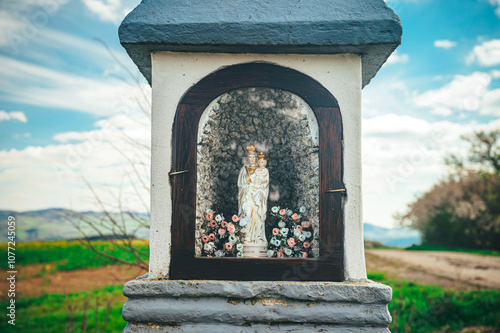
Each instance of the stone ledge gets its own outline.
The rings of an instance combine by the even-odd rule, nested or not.
[[[129,325],[125,332],[153,332],[174,331],[183,332],[220,331],[225,326],[229,332],[255,332],[271,330],[275,331],[320,332],[319,327],[327,327],[322,331],[340,332],[349,332],[341,327],[350,327],[352,332],[387,332],[387,326],[392,321],[386,305],[391,299],[392,291],[390,287],[370,281],[356,282],[292,282],[188,280],[151,280],[143,278],[126,283],[123,294],[129,298],[123,309],[123,319],[135,325]]]
[[[159,298],[182,297],[186,298],[195,297],[219,297],[243,299],[264,298],[285,298],[294,300],[307,301],[338,302],[371,304],[376,303],[387,304],[392,299],[392,289],[385,285],[368,280],[360,282],[294,282],[246,281],[189,280],[151,280],[142,278],[127,282],[124,287],[123,294],[130,298]]]
[[[173,325],[143,324],[137,324],[129,323],[125,328],[124,333],[138,333],[136,332],[147,333],[174,332],[182,333],[185,332],[195,333],[226,332],[252,333],[259,332],[275,332],[298,333],[328,332],[337,333],[389,333],[388,328],[372,327],[367,327],[363,328],[359,327],[339,326],[334,327],[323,325],[289,325],[285,324],[269,325],[252,325],[245,327],[233,325],[223,324],[212,325],[208,324],[177,326]]]

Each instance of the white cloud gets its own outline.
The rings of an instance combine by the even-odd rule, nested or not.
[[[484,96],[481,110],[481,114],[488,115],[490,115],[500,117],[500,89],[497,89],[492,91],[488,91]]]
[[[451,153],[462,154],[466,149],[466,145],[460,140],[460,136],[478,130],[488,130],[500,128],[500,120],[496,120],[486,124],[461,123],[448,121],[431,122],[422,118],[397,114],[384,114],[363,120],[363,136],[362,141],[363,155],[363,207],[364,221],[387,227],[393,224],[392,216],[395,212],[404,210],[406,204],[414,200],[415,196],[428,190],[431,186],[444,177],[448,173],[443,161],[445,156]]]
[[[136,84],[126,83],[119,79],[109,78],[98,80],[70,74],[23,62],[0,55],[0,61],[2,65],[2,75],[0,79],[0,92],[5,93],[5,100],[18,103],[90,113],[99,116],[108,116],[125,112],[131,112],[129,105],[133,105],[136,98],[141,100],[140,93]],[[138,87],[149,92],[149,86],[142,84]]]
[[[452,48],[457,45],[457,43],[453,41],[447,40],[438,40],[434,41],[434,46],[440,48],[448,49]]]
[[[393,52],[387,60],[386,64],[391,65],[389,64],[403,63],[407,63],[409,60],[409,55],[407,54],[398,54],[400,53],[396,50],[397,51]]]
[[[416,96],[413,100],[416,106],[432,108],[434,113],[440,113],[444,108],[469,111],[478,111],[482,114],[491,113],[491,111],[485,111],[485,98],[488,98],[490,104],[495,102],[491,99],[499,93],[495,90],[491,91],[487,90],[491,82],[492,78],[489,73],[477,72],[467,76],[461,75],[456,75],[450,83],[438,89],[428,91]],[[500,109],[495,113],[500,115]]]
[[[468,55],[466,60],[469,64],[476,61],[481,65],[486,67],[498,65],[500,64],[500,39],[493,39],[495,40],[486,41],[474,47],[472,52]]]
[[[0,11],[0,46],[5,46],[10,45],[11,49],[17,52],[19,51],[19,45],[25,44],[29,41],[34,40],[38,37],[39,32],[45,28],[57,13],[69,0],[25,0],[21,1],[11,0],[2,0]]]
[[[497,79],[500,78],[500,70],[494,70],[490,72],[490,76],[491,75],[493,79]]]
[[[0,110],[0,123],[1,121],[5,121],[16,120],[25,123],[27,123],[28,120],[24,112],[18,111],[13,111],[7,112],[9,111]]]
[[[98,210],[92,195],[82,178],[86,179],[111,210],[117,209],[119,198],[126,209],[144,212],[148,207],[149,197],[147,192],[150,156],[147,147],[149,143],[150,131],[148,126],[138,125],[141,123],[148,124],[146,117],[120,115],[97,122],[94,130],[81,133],[63,133],[56,136],[63,144],[40,147],[31,146],[21,150],[0,150],[0,194],[2,198],[0,209],[27,210],[56,207],[69,208],[79,210]],[[134,175],[137,170],[145,182],[140,181]],[[70,139],[78,142],[69,143]],[[131,144],[130,140],[138,144]]]
[[[500,0],[489,0],[490,4],[491,4],[496,7],[495,9],[495,13],[499,18],[500,16]]]
[[[445,116],[445,117],[453,115],[453,111],[449,108],[445,107],[436,107],[431,110],[431,113],[436,115]]]
[[[121,0],[82,0],[85,6],[92,12],[98,16],[101,21],[107,22],[111,22],[115,24],[119,24],[123,19],[131,10],[130,8],[124,6]]]
[[[392,217],[395,212],[404,210],[407,204],[413,201],[417,195],[429,190],[433,184],[446,176],[448,171],[443,161],[444,156],[451,153],[462,154],[467,147],[460,139],[460,134],[466,134],[479,129],[486,130],[500,127],[500,119],[484,124],[479,124],[467,119],[474,119],[473,115],[462,119],[459,115],[467,109],[476,113],[500,116],[500,90],[490,89],[491,80],[499,73],[492,71],[486,73],[474,73],[468,76],[458,75],[447,79],[442,77],[440,81],[447,82],[441,88],[429,90],[420,94],[410,89],[405,82],[398,78],[375,80],[363,90],[362,150],[363,154],[363,207],[364,221],[387,227],[393,226],[395,222]],[[431,121],[430,114],[436,114],[454,120]]]

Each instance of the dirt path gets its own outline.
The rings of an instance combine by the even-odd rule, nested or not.
[[[123,284],[145,273],[144,271],[134,267],[119,265],[111,265],[104,267],[93,269],[86,269],[71,271],[61,271],[54,273],[46,273],[39,277],[39,275],[44,265],[31,265],[18,268],[18,281],[16,281],[16,296],[21,298],[26,297],[35,297],[40,296],[45,293],[59,293],[64,294],[73,292],[93,290],[113,284]],[[0,280],[0,299],[6,298],[9,287],[6,279]]]
[[[436,284],[447,288],[460,289],[489,288],[500,289],[500,257],[496,256],[488,256],[456,252],[418,251],[390,250],[366,250],[367,269],[370,271],[380,271],[408,280],[428,284]]]

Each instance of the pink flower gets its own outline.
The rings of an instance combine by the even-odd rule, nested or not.
[[[308,257],[308,253],[306,252],[302,252],[302,256],[303,258],[307,258]]]
[[[233,245],[231,244],[233,243],[229,242],[224,245],[225,249],[230,250],[231,250]]]
[[[296,240],[293,238],[289,238],[287,241],[288,245],[291,247],[292,247],[296,245]]]
[[[215,234],[214,233],[210,233],[208,237],[209,237],[210,240],[215,240]]]
[[[222,221],[224,222],[221,222],[221,227],[224,228],[227,226],[227,222],[226,221]]]
[[[283,216],[284,215],[286,214],[286,210],[285,209],[281,209],[279,212],[279,214]]]
[[[226,230],[221,228],[218,230],[218,233],[222,236],[225,234]]]
[[[284,254],[282,252],[278,252],[277,257],[280,258],[284,258]]]
[[[211,213],[206,214],[206,216],[205,216],[207,220],[212,220],[213,218],[213,212],[209,212]]]
[[[241,218],[236,215],[233,215],[232,217],[232,221],[235,222],[239,221]]]
[[[272,232],[274,236],[276,236],[280,234],[280,232],[278,228],[273,228]]]
[[[297,224],[296,229],[301,232],[303,230],[302,226],[298,225]]]
[[[209,222],[208,225],[210,227],[215,227],[217,226],[217,222],[214,220],[213,220]]]
[[[303,228],[307,228],[311,227],[311,223],[307,221],[303,222],[302,223]]]
[[[208,242],[209,238],[208,236],[204,235],[202,235],[202,240],[204,243]]]
[[[231,223],[229,223],[227,227],[228,232],[231,234],[233,234],[235,231],[235,226]]]
[[[305,243],[304,241],[303,247],[307,249],[308,248],[311,246],[310,242],[306,241]]]
[[[301,217],[297,214],[295,212],[292,216],[292,219],[295,220],[299,219]]]

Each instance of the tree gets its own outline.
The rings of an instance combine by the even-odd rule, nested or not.
[[[498,174],[500,173],[500,130],[493,130],[488,132],[484,131],[479,131],[475,132],[471,135],[464,135],[460,137],[470,145],[467,156],[463,157],[452,154],[445,158],[445,163],[455,168],[459,173],[464,171],[477,170],[485,172],[492,172]]]
[[[122,197],[122,188],[116,189],[108,189],[112,200],[106,200],[96,190],[97,185],[89,183],[83,176],[82,178],[89,189],[99,212],[94,214],[72,212],[64,217],[74,225],[81,235],[80,242],[98,254],[114,262],[138,267],[142,270],[148,270],[148,261],[149,253],[136,240],[139,235],[143,235],[149,231],[149,207],[147,198],[149,194],[149,174],[150,146],[135,139],[122,130],[115,129],[118,133],[118,140],[123,144],[119,147],[111,142],[112,147],[123,157],[127,164],[123,169],[123,184],[132,185],[134,191],[133,200],[140,203],[145,213],[133,212]],[[139,96],[132,99],[126,106],[140,112],[148,122],[141,122],[134,119],[138,127],[146,128],[149,126],[151,106],[148,93],[140,82],[139,75],[135,74],[124,65],[119,60],[102,40],[96,39],[108,52],[118,65],[127,73],[128,77],[124,78],[120,77],[122,81],[134,84],[139,89]],[[95,245],[94,240],[105,240],[109,245],[106,250],[101,249]]]
[[[441,181],[413,202],[408,204],[406,212],[396,214],[395,218],[401,224],[420,231],[423,237],[423,241],[432,245],[439,245],[457,247],[496,249],[500,250],[500,187],[499,156],[500,151],[498,145],[500,131],[496,130],[489,132],[478,131],[471,136],[463,138],[469,145],[467,157],[459,157],[451,155],[445,159],[446,163],[454,167],[455,172],[446,179]]]

